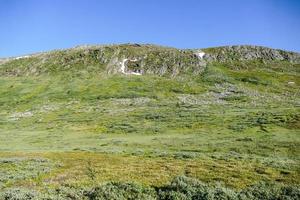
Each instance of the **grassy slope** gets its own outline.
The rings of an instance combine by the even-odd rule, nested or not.
[[[0,76],[0,145],[1,155],[0,184],[1,189],[20,186],[42,188],[66,183],[77,185],[89,185],[93,182],[114,181],[126,181],[152,185],[164,185],[176,175],[187,175],[208,182],[220,181],[233,188],[242,188],[262,180],[268,182],[280,182],[288,185],[299,184],[300,145],[299,86],[300,82],[298,66],[282,62],[277,62],[267,66],[248,61],[245,65],[212,63],[201,75],[182,76],[174,77],[109,75],[88,73],[80,73],[75,76],[71,73],[46,75],[12,77]]]

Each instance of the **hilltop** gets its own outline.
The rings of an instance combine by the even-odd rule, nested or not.
[[[154,45],[124,44],[122,45],[109,45],[79,46],[71,49],[59,50],[0,60],[0,75],[15,76],[51,74],[55,74],[67,72],[78,73],[106,73],[113,74],[117,73],[132,74],[152,74],[172,76],[176,76],[182,74],[189,74],[196,75],[200,74],[205,70],[206,66],[214,62],[225,63],[231,65],[238,61],[238,65],[244,65],[251,64],[257,66],[263,66],[281,63],[291,65],[299,65],[300,61],[300,54],[296,53],[256,46],[231,46],[201,49],[185,50]]]

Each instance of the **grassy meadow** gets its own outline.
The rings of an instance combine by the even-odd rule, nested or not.
[[[193,194],[207,194],[207,199],[224,199],[226,195],[231,199],[261,199],[255,191],[265,187],[270,189],[260,195],[272,194],[269,199],[287,193],[288,187],[296,200],[299,196],[300,172],[300,124],[299,67],[283,63],[269,67],[257,67],[255,63],[247,63],[248,67],[213,63],[200,75],[165,76],[147,75],[142,76],[83,73],[75,75],[65,72],[50,75],[28,76],[0,76],[0,194],[7,199],[35,199],[155,199],[206,199]],[[107,196],[103,195],[106,190],[112,191]],[[190,186],[182,188],[183,183]],[[202,187],[202,193],[197,190]]]

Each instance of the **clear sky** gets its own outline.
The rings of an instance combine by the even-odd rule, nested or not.
[[[300,0],[178,0],[0,0],[0,57],[13,56],[54,49],[72,47],[77,45],[86,44],[137,43],[151,43],[183,48],[198,48],[225,45],[244,44],[260,45],[300,52]]]

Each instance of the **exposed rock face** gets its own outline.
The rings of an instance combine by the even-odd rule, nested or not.
[[[204,69],[206,65],[198,56],[191,50],[180,50],[173,48],[161,47],[150,45],[120,45],[117,50],[115,50],[111,59],[107,65],[107,71],[110,73],[115,73],[120,72],[120,68],[125,70],[121,70],[121,72],[135,74],[133,73],[150,74],[154,74],[163,75],[168,74],[172,76],[176,76],[177,74],[191,71],[195,74],[201,73]]]
[[[256,46],[240,45],[242,46],[229,46],[213,48],[203,49],[204,52],[206,52],[206,59],[208,62],[215,61],[222,62],[235,61],[256,60],[260,60],[264,62],[273,61],[287,61],[293,63],[300,63],[300,54],[295,52],[291,52],[275,49],[268,48],[264,47]]]

